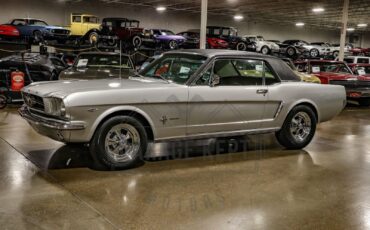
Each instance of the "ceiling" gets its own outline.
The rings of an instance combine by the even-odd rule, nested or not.
[[[261,22],[277,24],[293,25],[297,22],[303,22],[306,26],[340,30],[343,5],[343,0],[208,0],[208,13],[211,15],[218,15],[228,17],[232,19],[234,15],[239,14],[243,15],[245,21],[252,22]],[[166,6],[168,11],[184,11],[194,13],[200,13],[200,8],[201,0],[98,0],[107,4],[117,4],[132,5],[140,7],[152,7],[153,9],[159,6]],[[365,30],[370,31],[370,22],[367,28],[357,28],[357,24],[366,23],[370,21],[370,0],[350,0],[349,13],[349,20],[348,27],[354,27],[358,31]],[[326,10],[321,13],[315,13],[311,10],[316,7],[321,7]],[[66,0],[72,2],[79,2],[84,1],[88,2],[88,0]]]

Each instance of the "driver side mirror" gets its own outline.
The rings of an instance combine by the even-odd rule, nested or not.
[[[220,84],[220,76],[215,74],[214,74],[211,81],[211,87],[214,87]]]

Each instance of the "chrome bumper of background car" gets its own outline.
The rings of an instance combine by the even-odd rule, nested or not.
[[[43,118],[39,116],[34,115],[30,113],[26,105],[23,105],[18,111],[20,115],[21,116],[26,120],[33,125],[38,126],[40,126],[52,129],[59,130],[80,130],[85,129],[86,125],[81,122],[81,123],[74,122],[72,123],[68,121],[64,121],[46,118]]]

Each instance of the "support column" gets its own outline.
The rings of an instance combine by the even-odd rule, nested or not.
[[[206,36],[207,18],[208,0],[202,0],[201,3],[201,19],[200,36],[200,49],[206,49]]]
[[[344,0],[343,8],[342,21],[341,31],[340,44],[339,60],[342,61],[344,60],[344,50],[346,39],[347,30],[348,16],[349,0]]]

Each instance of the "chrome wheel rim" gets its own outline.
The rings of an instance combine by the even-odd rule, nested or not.
[[[117,162],[128,162],[136,158],[139,151],[140,145],[140,137],[139,133],[136,128],[129,124],[119,124],[112,127],[107,134],[105,140],[105,149],[108,156],[112,161]]]
[[[294,55],[295,51],[294,53],[294,49],[290,48],[289,50],[288,48],[288,53],[290,56]]]
[[[98,38],[96,34],[92,34],[91,36],[90,34],[90,44],[95,44],[97,42]]]
[[[311,50],[311,56],[314,57],[318,56],[318,51],[316,50]]]
[[[263,55],[264,54],[267,54],[268,52],[268,48],[264,47],[262,50]]]
[[[290,131],[294,139],[298,142],[304,142],[309,135],[310,135],[311,129],[311,119],[309,115],[307,113],[303,112],[300,112],[296,114],[291,121],[290,127]]]
[[[141,39],[138,37],[134,37],[133,42],[134,47],[138,47],[141,46]]]
[[[175,49],[177,47],[177,43],[175,41],[171,41],[169,44],[169,46],[171,49]]]
[[[241,50],[242,51],[246,50],[246,45],[243,43],[239,43],[237,46],[237,50]]]

